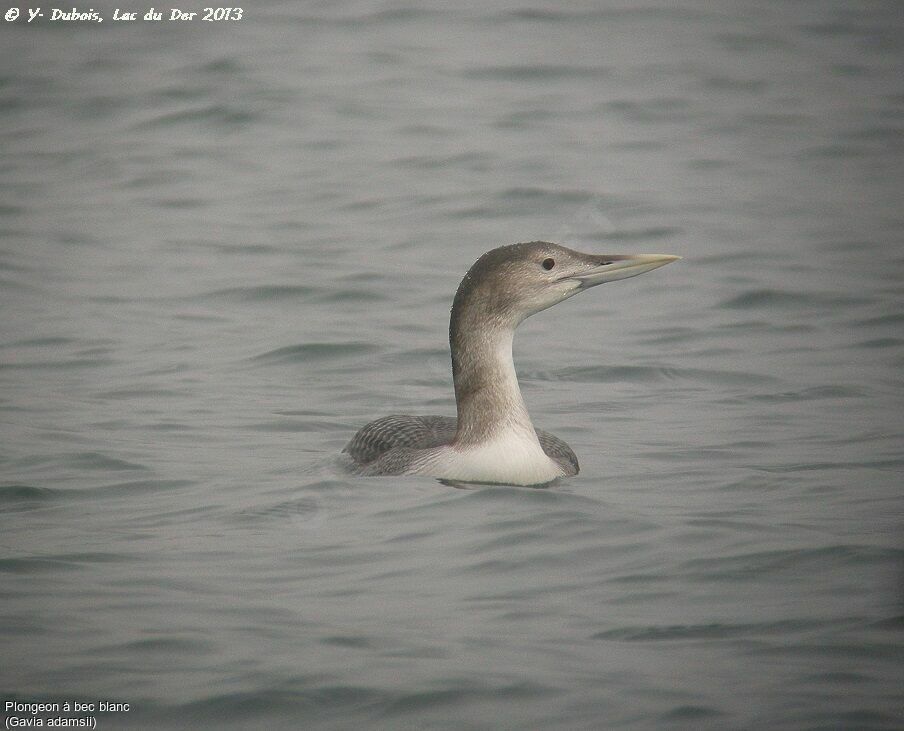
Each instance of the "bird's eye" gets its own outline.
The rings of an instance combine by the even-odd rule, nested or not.
[[[542,262],[542,266],[545,270],[549,270],[553,269],[555,265],[555,261],[551,258],[547,258]]]

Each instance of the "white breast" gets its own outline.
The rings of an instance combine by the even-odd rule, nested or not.
[[[546,483],[564,475],[564,470],[544,453],[532,430],[530,434],[507,432],[485,443],[460,449],[450,445],[437,449],[428,462],[419,464],[409,474],[427,474],[442,479],[489,483],[524,485],[533,485]]]

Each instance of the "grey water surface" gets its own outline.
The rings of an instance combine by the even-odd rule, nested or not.
[[[97,714],[97,727],[224,729],[899,729],[904,727],[904,171],[904,5],[897,2],[426,2],[256,2],[239,22],[112,22],[113,5],[93,5],[105,22],[0,22],[0,702],[128,702],[129,712]],[[475,486],[459,490],[427,478],[357,478],[346,473],[339,451],[359,426],[388,413],[454,413],[446,336],[449,304],[462,274],[489,247],[539,238],[598,253],[669,252],[685,258],[657,272],[591,290],[527,321],[516,337],[516,365],[534,422],[568,440],[581,460],[581,475],[541,489]]]

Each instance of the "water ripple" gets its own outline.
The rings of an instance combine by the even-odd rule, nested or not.
[[[325,342],[314,342],[282,347],[254,356],[250,360],[272,365],[280,365],[288,363],[303,363],[313,361],[325,361],[357,357],[378,352],[380,348],[370,343],[362,342],[329,343]]]
[[[769,383],[779,381],[776,377],[742,371],[736,371],[694,368],[680,368],[660,366],[613,366],[598,365],[570,367],[554,371],[531,371],[524,373],[527,378],[542,381],[554,381],[604,383],[628,382],[639,383],[688,381],[727,385],[745,385]]]
[[[693,559],[685,562],[681,570],[702,580],[713,581],[749,581],[753,579],[781,575],[789,577],[800,576],[819,571],[831,566],[835,571],[847,566],[852,569],[863,566],[884,563],[899,565],[904,561],[904,550],[861,545],[835,545],[822,548],[764,551],[710,558]]]
[[[37,509],[45,506],[60,495],[61,491],[50,488],[40,487],[24,484],[0,485],[0,512],[24,511]]]
[[[821,624],[812,620],[784,620],[772,622],[744,623],[714,623],[691,625],[658,625],[621,627],[592,634],[592,639],[625,641],[629,642],[699,640],[716,640],[742,637],[746,638],[765,635],[777,635],[786,636],[789,632],[793,633],[812,630]]]
[[[749,290],[722,302],[721,307],[740,310],[767,308],[776,308],[781,309],[792,307],[840,308],[869,303],[870,299],[862,297],[835,293],[831,294],[823,292],[804,292],[765,288]]]

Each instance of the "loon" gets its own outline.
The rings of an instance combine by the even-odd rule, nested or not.
[[[550,242],[537,241],[498,247],[480,257],[461,281],[452,304],[449,333],[457,417],[393,415],[380,418],[361,428],[343,450],[352,459],[356,473],[363,475],[425,475],[447,481],[536,486],[579,473],[579,462],[570,447],[559,438],[533,426],[520,390],[511,354],[515,328],[528,317],[596,285],[636,276],[682,258],[674,255],[587,255]]]

